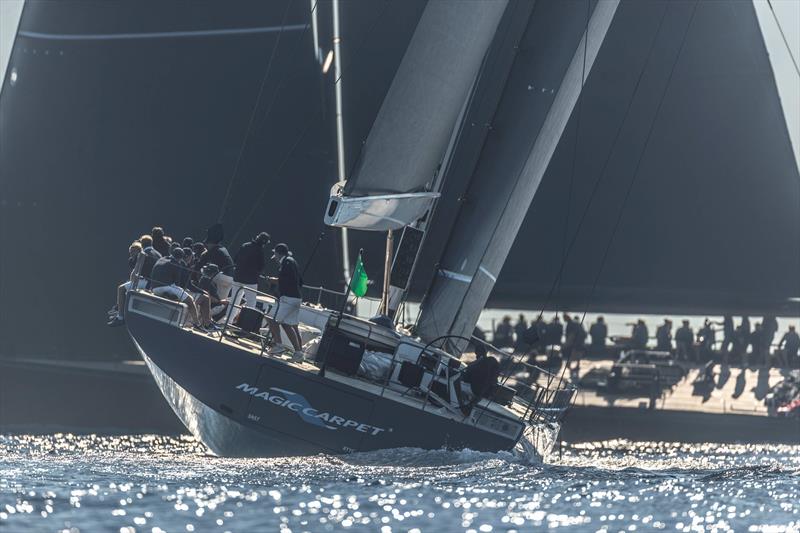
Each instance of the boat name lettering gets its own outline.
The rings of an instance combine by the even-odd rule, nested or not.
[[[358,422],[358,421],[334,415],[327,412],[322,412],[312,407],[302,395],[288,390],[271,387],[266,391],[260,391],[258,387],[251,386],[247,383],[242,383],[235,388],[239,390],[273,404],[297,413],[302,420],[307,423],[332,430],[337,430],[341,428],[351,428],[360,432],[375,435],[385,431],[385,429]]]

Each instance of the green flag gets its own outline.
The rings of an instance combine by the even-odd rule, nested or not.
[[[366,294],[369,280],[364,268],[361,256],[361,254],[359,254],[355,267],[354,273],[350,283],[350,288],[353,294],[354,294],[358,297],[362,297]]]

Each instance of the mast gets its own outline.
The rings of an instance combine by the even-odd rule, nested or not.
[[[339,185],[343,186],[347,179],[346,174],[344,142],[342,102],[341,44],[339,9],[339,0],[332,0],[333,22],[334,79],[336,118],[337,157]],[[341,227],[342,259],[343,278],[346,282],[350,275],[349,246],[348,231],[346,227]]]

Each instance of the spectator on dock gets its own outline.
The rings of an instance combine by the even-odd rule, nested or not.
[[[546,326],[545,341],[545,348],[552,346],[561,346],[562,338],[564,330],[563,326],[560,321],[558,315],[555,315],[552,321]]]
[[[756,322],[753,330],[749,337],[750,353],[750,364],[764,364],[764,353],[763,349],[764,341],[764,330],[760,322]]]
[[[721,325],[723,328],[723,340],[720,348],[722,356],[723,363],[727,364],[728,357],[735,345],[735,330],[732,315],[725,315],[722,322],[714,322],[711,324]]]
[[[660,351],[671,352],[672,350],[672,321],[668,319],[664,319],[664,323],[656,329],[656,350]]]
[[[707,317],[704,321],[703,327],[697,332],[697,340],[701,354],[704,359],[711,359],[713,356],[713,348],[716,341],[715,331],[712,326],[712,323]]]
[[[764,332],[763,344],[762,348],[765,355],[768,359],[771,349],[771,348],[778,330],[778,325],[776,317],[773,315],[766,315],[762,322],[762,328]]]
[[[689,320],[683,320],[682,325],[676,332],[675,336],[676,346],[676,357],[680,360],[695,360],[693,347],[694,339],[694,333],[689,324]]]
[[[637,322],[633,325],[631,343],[631,347],[635,349],[646,349],[649,337],[649,331],[643,319],[638,319]]]
[[[529,348],[529,351],[533,353],[539,353],[544,352],[547,329],[547,325],[540,314],[534,322],[531,322],[524,335],[524,341]]]
[[[493,339],[493,343],[496,347],[501,348],[512,347],[514,346],[513,329],[511,322],[511,316],[505,315],[494,331]]]
[[[791,368],[795,368],[800,367],[800,361],[798,361],[798,352],[800,349],[800,335],[795,331],[795,326],[791,325],[788,330],[783,336],[780,341],[778,347],[782,350],[782,354],[784,359],[785,365]]]
[[[515,345],[515,350],[520,350],[525,343],[524,338],[525,338],[525,334],[528,328],[528,324],[524,314],[519,314],[517,323],[514,326],[514,332],[516,340]]]
[[[565,360],[569,360],[572,355],[575,343],[577,331],[579,324],[576,320],[575,322],[568,313],[563,313],[564,327],[564,341],[562,349],[562,356]]]
[[[603,316],[599,316],[590,328],[589,334],[591,335],[591,349],[593,353],[597,353],[603,355],[605,354],[606,346],[606,341],[608,334],[608,329]]]

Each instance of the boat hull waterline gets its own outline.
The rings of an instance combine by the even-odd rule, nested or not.
[[[128,331],[166,400],[188,430],[215,455],[226,457],[274,457],[308,455],[321,453],[336,454],[406,447],[429,449],[470,449],[480,451],[515,450],[517,440],[386,398],[374,393],[288,365],[282,361],[266,357],[259,357],[213,338],[209,338],[135,313],[127,315]],[[558,429],[544,424],[527,427],[521,441],[527,458],[538,459],[550,451]]]

